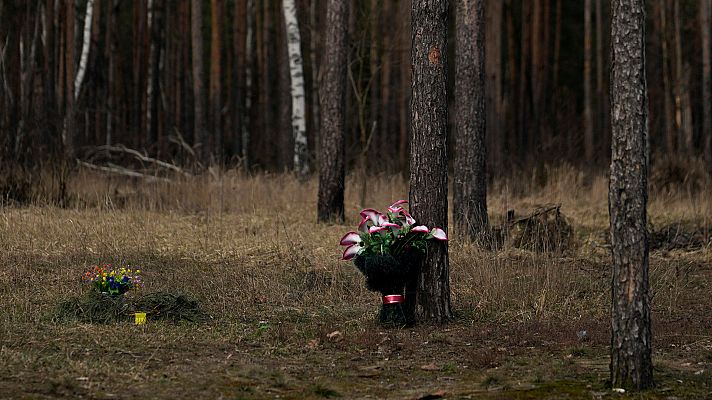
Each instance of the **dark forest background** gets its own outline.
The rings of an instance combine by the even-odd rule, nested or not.
[[[1,0],[0,5],[0,145],[3,169],[33,170],[67,158],[77,158],[91,165],[124,165],[135,158],[115,149],[121,146],[179,166],[215,164],[261,171],[291,171],[294,150],[291,123],[290,79],[282,3],[276,0],[215,0],[202,2],[202,31],[191,31],[191,1],[145,0],[95,0],[91,20],[86,18],[87,0]],[[609,102],[608,98],[610,19],[608,1],[516,0],[487,0],[486,5],[486,99],[488,162],[491,177],[539,165],[567,162],[585,169],[604,169],[610,157]],[[404,171],[408,164],[410,73],[410,2],[405,0],[353,0],[349,28],[349,74],[347,108],[347,165],[355,165],[360,154],[367,154],[369,173]],[[704,0],[652,0],[647,2],[647,67],[650,138],[653,162],[662,158],[705,159],[711,166],[709,88],[703,85],[703,40],[709,49],[709,38],[702,35],[710,21],[701,8]],[[318,97],[326,5],[325,0],[297,0],[305,80],[307,131],[311,171],[318,168],[319,105]],[[191,43],[202,42],[203,96],[208,137],[203,141],[194,131],[195,80]],[[75,88],[87,23],[91,32],[84,79]],[[449,67],[454,73],[454,8],[452,4]]]

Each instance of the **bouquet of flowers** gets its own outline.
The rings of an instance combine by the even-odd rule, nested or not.
[[[111,269],[111,263],[99,266],[95,266],[90,270],[85,273],[82,277],[82,283],[91,287],[97,292],[112,295],[120,295],[137,286],[141,286],[142,282],[139,269],[134,270],[129,268],[121,268],[117,270]]]
[[[405,325],[407,321],[400,304],[404,301],[403,290],[408,280],[416,273],[421,259],[427,249],[427,241],[432,240],[447,241],[447,234],[440,228],[435,227],[431,229],[424,225],[419,225],[403,206],[408,201],[400,200],[388,206],[386,214],[370,208],[365,209],[360,212],[362,219],[357,230],[346,233],[341,239],[340,244],[345,247],[342,260],[352,260],[356,266],[366,277],[366,285],[370,290],[380,292],[383,297],[383,305],[379,317],[382,323],[393,325]]]

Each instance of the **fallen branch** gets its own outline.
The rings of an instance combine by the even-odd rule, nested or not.
[[[157,182],[155,181],[170,183],[175,183],[171,180],[166,178],[158,177],[141,173],[121,167],[115,165],[105,166],[101,166],[89,163],[77,159],[79,165],[92,170],[99,171],[112,174],[132,177],[144,179],[150,182]]]
[[[185,171],[179,167],[175,165],[155,158],[149,157],[143,154],[136,150],[128,148],[122,145],[113,146],[107,145],[97,146],[96,151],[119,152],[127,154],[134,156],[138,160],[144,162],[150,163],[170,170],[180,174],[186,177],[192,177],[192,174]]]

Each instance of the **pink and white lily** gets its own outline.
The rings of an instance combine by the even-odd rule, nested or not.
[[[367,218],[371,220],[374,224],[378,225],[379,218],[382,214],[376,210],[375,210],[371,208],[366,208],[360,212],[360,214],[363,218]]]
[[[363,247],[361,246],[362,240],[360,236],[357,232],[352,231],[347,233],[342,237],[340,241],[340,245],[347,246],[343,253],[342,260],[349,260],[356,256]]]
[[[352,231],[347,233],[342,237],[340,241],[340,245],[345,246],[350,246],[354,244],[357,244],[362,242],[362,240],[360,236],[357,232]]]
[[[443,241],[447,241],[449,239],[448,238],[444,230],[440,228],[433,228],[430,232],[430,236],[437,240]]]
[[[418,225],[420,226],[416,226],[411,229],[411,232],[420,233],[429,233],[429,230],[427,226],[423,225]]]
[[[345,249],[342,256],[342,260],[350,260],[356,256],[363,247],[357,244],[355,244],[350,246]]]

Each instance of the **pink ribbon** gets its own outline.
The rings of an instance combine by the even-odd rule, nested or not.
[[[385,295],[387,296],[383,296],[383,304],[396,304],[404,302],[405,297],[402,295]]]

